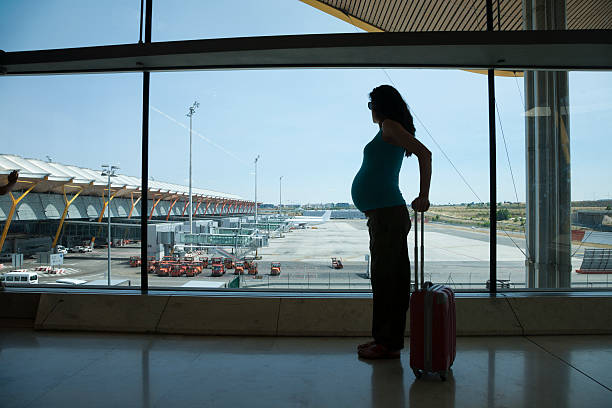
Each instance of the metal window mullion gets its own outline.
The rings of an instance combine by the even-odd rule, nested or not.
[[[149,289],[148,280],[148,259],[147,255],[148,239],[147,233],[148,225],[148,175],[149,145],[149,104],[150,82],[150,72],[146,70],[143,74],[143,94],[142,119],[141,168],[141,189],[142,193],[141,208],[141,294],[147,294]],[[152,7],[152,0],[146,0],[145,35],[145,44],[151,43]]]
[[[489,292],[493,297],[497,291],[497,254],[496,250],[497,245],[496,216],[497,209],[496,194],[496,131],[495,108],[495,84],[494,67],[488,68],[488,87],[489,129],[489,176],[490,192],[489,196],[490,208],[490,261]],[[487,0],[486,5],[487,27],[487,31],[493,31],[494,26],[493,21],[493,13],[492,0]]]

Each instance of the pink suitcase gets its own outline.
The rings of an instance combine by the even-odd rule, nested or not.
[[[410,365],[416,377],[420,378],[424,373],[438,373],[443,381],[445,381],[456,356],[456,331],[455,298],[452,289],[442,285],[435,285],[430,282],[424,282],[424,214],[421,212],[421,253],[420,266],[421,284],[419,289],[418,269],[419,264],[418,241],[418,212],[415,216],[415,254],[414,258],[415,272],[415,290],[410,299]]]

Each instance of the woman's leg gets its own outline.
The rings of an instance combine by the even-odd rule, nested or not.
[[[385,346],[391,350],[399,350],[403,347],[406,313],[409,304],[410,282],[410,270],[407,243],[407,234],[410,228],[410,219],[407,210],[404,206],[378,210],[368,221],[370,236],[371,266],[371,277],[373,296],[373,311],[372,334],[376,342]]]

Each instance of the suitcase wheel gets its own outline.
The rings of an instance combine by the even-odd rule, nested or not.
[[[413,369],[413,372],[416,378],[419,379],[423,376],[423,371],[422,371],[418,369]]]

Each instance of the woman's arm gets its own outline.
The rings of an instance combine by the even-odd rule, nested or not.
[[[16,171],[12,171],[8,176],[8,182],[5,186],[1,186],[0,189],[0,195],[2,195],[6,194],[12,190],[18,179],[18,172]]]
[[[412,153],[416,155],[419,161],[420,179],[420,191],[419,195],[412,203],[412,208],[416,211],[427,211],[430,205],[428,200],[430,186],[432,169],[431,168],[432,155],[428,148],[418,140],[414,135],[407,131],[399,122],[389,119],[385,119],[382,124],[382,139],[386,142],[404,148],[408,153]]]

